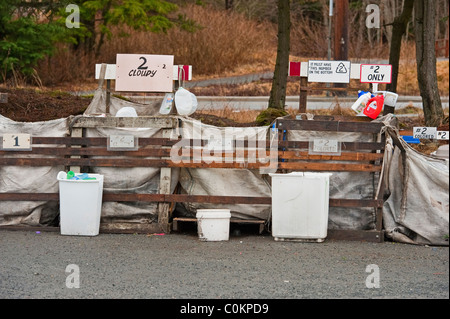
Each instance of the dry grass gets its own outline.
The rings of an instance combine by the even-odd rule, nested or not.
[[[94,78],[94,63],[115,63],[116,53],[174,54],[176,64],[193,64],[193,80],[198,80],[273,71],[276,57],[276,25],[266,22],[258,22],[245,18],[245,16],[232,11],[228,12],[215,10],[211,7],[205,7],[194,5],[181,6],[181,13],[196,21],[202,28],[196,32],[192,33],[174,28],[165,33],[158,34],[126,30],[130,35],[126,37],[119,37],[119,30],[114,30],[112,39],[106,42],[99,58],[95,58],[92,53],[77,53],[65,47],[59,47],[56,55],[40,64],[37,70],[44,86],[51,86],[79,91],[94,89],[97,84]],[[305,21],[293,21],[291,40],[291,61],[307,61],[311,59],[326,59],[326,26],[319,24],[312,24]],[[402,95],[419,95],[415,57],[415,45],[412,41],[403,43],[397,92]],[[271,80],[266,80],[237,86],[221,86],[198,90],[194,93],[200,95],[245,96],[266,96],[270,94]],[[377,58],[386,58],[386,43],[383,47],[371,48],[351,42],[350,58],[356,62],[362,55],[374,59],[374,52],[378,52]],[[442,95],[449,95],[449,61],[438,61],[437,66],[439,89]],[[299,95],[299,78],[288,78],[287,95]],[[367,88],[358,81],[352,81],[352,86]]]
[[[228,119],[233,121],[237,123],[253,123],[258,115],[260,114],[261,110],[239,110],[233,109],[229,107],[224,108],[219,110],[215,109],[204,109],[196,111],[196,114],[204,114],[216,116],[224,119]],[[350,109],[341,107],[337,101],[331,105],[331,107],[327,109],[309,110],[308,113],[316,115],[337,115],[348,116],[349,118],[354,116],[354,112]],[[298,113],[298,108],[287,108],[286,110],[293,119]]]
[[[52,58],[42,63],[38,69],[42,81],[47,85],[65,82],[76,82],[93,76],[95,63],[115,63],[117,53],[136,53],[174,55],[176,64],[186,64],[193,65],[195,74],[197,80],[203,77],[219,77],[228,76],[234,73],[240,74],[271,70],[276,52],[276,29],[273,24],[266,22],[258,22],[246,19],[243,15],[233,12],[217,11],[210,7],[203,7],[195,5],[186,5],[181,8],[182,12],[186,17],[195,21],[201,27],[195,32],[190,32],[175,28],[170,29],[167,33],[138,32],[131,29],[119,30],[113,30],[112,40],[105,42],[99,58],[94,58],[93,54],[79,56],[72,51],[63,48]],[[126,37],[120,37],[119,34],[124,31],[130,35]]]

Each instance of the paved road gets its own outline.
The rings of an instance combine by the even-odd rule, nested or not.
[[[268,234],[261,235],[251,232],[242,232],[239,236],[231,235],[228,242],[200,242],[195,231],[165,235],[101,234],[95,237],[63,236],[56,232],[14,231],[0,230],[0,299],[55,298],[97,298],[178,299],[200,303],[204,298],[216,300],[219,306],[221,299],[256,299],[268,302],[275,299],[384,298],[412,298],[449,299],[449,247],[433,247],[409,245],[389,242],[377,243],[334,241],[327,240],[323,243],[277,242]],[[167,310],[178,312],[178,308]]]
[[[221,96],[222,97],[206,96],[197,96],[198,106],[198,110],[217,110],[225,108],[236,110],[263,110],[267,108],[269,99],[269,96],[253,97]],[[313,97],[308,97],[307,104],[307,110],[324,109],[332,109],[337,105],[335,97]],[[423,107],[421,97],[413,96],[400,96],[396,105],[396,109],[404,108],[409,105],[419,108]],[[150,96],[146,97],[138,96],[131,97],[131,99],[138,102],[148,104],[160,104],[163,99],[163,96]],[[288,108],[299,109],[299,96],[286,96],[286,104]],[[338,102],[341,107],[350,108],[356,100],[356,97],[347,97],[345,98],[339,98]],[[449,108],[449,97],[441,97],[443,108]]]

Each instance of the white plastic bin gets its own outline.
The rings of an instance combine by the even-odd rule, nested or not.
[[[272,178],[272,235],[275,240],[286,240],[309,241],[323,242],[327,236],[328,222],[329,198],[329,177],[333,174],[329,173],[294,172],[287,174],[269,174]]]
[[[95,236],[99,234],[102,201],[103,185],[103,175],[95,174],[87,174],[90,178],[95,177],[95,180],[73,180],[67,179],[67,172],[60,171],[57,176],[59,183],[60,211],[60,233],[63,235]]]
[[[203,241],[225,241],[229,239],[230,220],[231,216],[230,210],[224,209],[199,209],[196,214],[198,230],[199,239]]]

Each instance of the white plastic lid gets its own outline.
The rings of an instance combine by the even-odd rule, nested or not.
[[[231,214],[229,209],[198,209],[197,212],[196,217],[197,219],[202,218],[231,218]]]

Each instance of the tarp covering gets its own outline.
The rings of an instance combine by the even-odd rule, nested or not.
[[[387,192],[383,209],[384,227],[388,236],[396,241],[420,244],[448,245],[449,193],[449,175],[448,162],[418,153],[400,138],[397,130],[390,124],[392,118],[383,118],[388,136],[383,169]],[[172,192],[196,195],[220,195],[258,197],[271,197],[270,180],[261,171],[248,169],[217,169],[183,168],[172,170]],[[57,173],[64,167],[25,167],[3,166],[0,170],[0,192],[43,193],[58,193]],[[159,168],[132,168],[93,167],[90,172],[104,174],[104,192],[157,193],[159,188]],[[0,225],[23,225],[38,226],[53,225],[58,222],[59,207],[57,202],[18,201],[0,201]],[[367,199],[372,198],[379,188],[379,176],[370,173],[354,172],[335,172],[330,179],[330,198]],[[123,222],[139,224],[157,222],[157,203],[104,202],[102,209],[102,222],[111,224]],[[242,137],[265,141],[270,135],[270,127],[234,128],[222,128],[201,124],[187,117],[177,117],[182,126],[173,130],[172,135],[187,138],[194,138],[199,134],[208,138],[208,133],[216,136],[231,132],[238,139]],[[13,121],[0,115],[0,135],[13,132],[28,133],[34,136],[63,137],[69,134],[72,117],[44,122],[25,123]],[[375,216],[373,208],[346,208],[330,207],[329,227],[333,229],[346,229],[365,230],[374,229]],[[248,205],[232,204],[226,206],[235,218],[270,220],[271,205]],[[84,130],[87,137],[105,136],[122,132],[131,132],[140,137],[161,137],[161,130],[154,128],[92,128]],[[337,138],[341,141],[373,141],[373,135],[355,133],[336,136],[331,133],[290,131],[287,139],[292,140],[304,140],[306,133],[309,138],[315,134],[323,138]],[[110,96],[110,114],[115,114],[124,107],[134,107],[138,116],[158,115],[159,105],[149,105],[130,102]],[[97,116],[105,112],[106,94],[104,90],[97,89],[91,104],[86,111],[85,116]],[[193,216],[198,208],[221,208],[221,205],[213,204],[183,203],[177,207],[177,213]]]
[[[376,193],[379,178],[379,174],[375,174],[370,172],[333,172],[330,178],[330,186],[329,197],[336,199],[373,199]],[[329,207],[329,229],[374,230],[376,218],[374,208],[368,207]],[[317,138],[333,140],[337,140],[342,143],[349,142],[376,142],[376,137],[372,134],[364,134],[357,132],[325,132],[290,130],[287,137],[288,141],[307,141],[311,139]]]
[[[104,176],[104,183],[103,187],[104,193],[136,193],[157,194],[159,189],[160,169],[151,167],[122,168],[114,167],[94,167],[90,169],[92,173],[100,174]],[[124,223],[139,224],[150,224],[157,221],[158,215],[158,203],[146,202],[108,202],[104,201],[102,205],[102,210],[101,221],[103,225],[108,224],[108,228],[114,228],[114,224]],[[139,138],[162,137],[161,130],[157,128],[121,128],[100,127],[85,129],[85,137],[106,137],[110,135],[132,134]],[[134,109],[137,116],[152,116],[158,114],[159,106],[135,103],[111,95],[109,103],[110,110],[110,114],[114,116],[124,110]],[[87,116],[98,116],[104,114],[106,110],[106,91],[100,88],[96,90],[93,99],[83,115]],[[176,185],[178,178],[178,170],[172,169],[172,181],[171,185]],[[125,114],[130,112],[122,112]]]
[[[385,180],[387,187],[387,198],[384,203],[383,212],[384,227],[387,236],[396,241],[415,244],[448,245],[449,225],[449,168],[447,160],[425,155],[411,148],[399,135],[397,130],[393,127],[386,127],[389,138],[387,142],[385,153],[387,157],[385,171]]]
[[[180,177],[179,181],[183,193],[191,195],[241,196],[256,197],[271,197],[271,189],[265,175],[260,174],[259,170],[219,168],[215,169],[199,168],[183,168],[180,173]],[[198,121],[185,118],[182,121],[181,134],[183,138],[190,139],[196,139],[200,137],[211,142],[219,140],[221,144],[225,143],[227,138],[231,138],[242,141],[247,140],[254,141],[255,150],[260,143],[265,146],[266,139],[270,138],[269,131],[269,126],[240,128],[235,127],[231,128],[221,128],[209,125],[202,124]],[[184,214],[190,216],[195,216],[197,209],[216,208],[223,208],[230,209],[233,218],[254,219],[254,218],[268,220],[270,216],[271,209],[270,205],[255,205],[233,204],[222,205],[202,203],[184,203]],[[252,160],[245,156],[241,159],[243,162]],[[214,155],[214,150],[211,148],[211,154]],[[257,159],[253,160],[256,164]]]
[[[59,188],[56,177],[59,171],[63,170],[64,166],[42,166],[38,167],[14,166],[0,166],[0,193],[8,192],[31,193],[57,193]],[[58,223],[57,216],[58,202],[36,201],[0,201],[0,225],[27,225],[32,226],[51,225]],[[31,136],[50,137],[63,137],[67,135],[68,131],[68,119],[64,118],[50,121],[29,123],[27,122],[16,122],[4,117],[0,115],[0,136],[4,133],[16,133],[31,134]],[[23,157],[31,158],[36,155],[23,155]],[[37,155],[41,157],[45,155]]]

